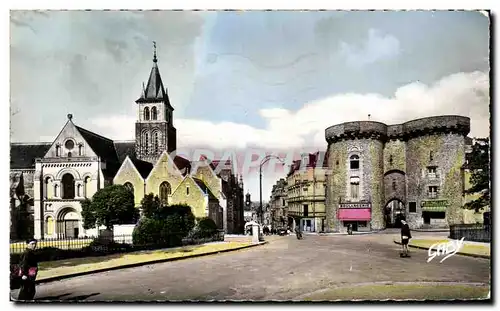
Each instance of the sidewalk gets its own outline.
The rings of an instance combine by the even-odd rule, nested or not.
[[[268,243],[269,242],[263,242],[256,244],[249,242],[212,242],[210,243],[149,251],[141,251],[129,253],[114,254],[106,256],[77,258],[45,262],[39,263],[39,271],[36,283],[43,283],[55,281],[67,278],[102,272],[114,270],[179,260],[239,250],[256,246]]]

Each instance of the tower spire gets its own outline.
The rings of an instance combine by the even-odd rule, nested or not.
[[[155,63],[157,62],[156,47],[156,41],[153,41],[154,50],[154,54],[153,61]]]

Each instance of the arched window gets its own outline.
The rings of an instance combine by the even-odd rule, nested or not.
[[[134,193],[134,189],[133,185],[129,182],[126,182],[124,185],[125,188],[129,191],[133,193]]]
[[[58,197],[59,196],[58,189],[58,185],[56,185],[58,184],[54,185],[54,197]]]
[[[397,184],[395,179],[393,179],[392,184],[393,191],[394,190],[398,189],[397,188]]]
[[[350,168],[351,170],[355,170],[359,169],[359,156],[357,155],[352,155],[350,158]]]
[[[78,152],[79,156],[82,156],[83,146],[82,144],[79,144],[78,149],[80,150]]]
[[[144,135],[144,142],[143,146],[144,154],[149,154],[149,134],[150,133],[146,132],[142,135]]]
[[[393,157],[394,156],[390,155],[389,160],[389,164],[392,165],[393,163]]]
[[[156,107],[152,107],[151,110],[151,119],[153,120],[157,120],[157,109]]]
[[[159,150],[159,136],[158,132],[155,132],[154,135],[154,150],[155,154],[157,154]]]
[[[62,191],[63,199],[74,199],[75,195],[75,182],[74,178],[72,174],[66,173],[62,178]]]
[[[145,107],[144,110],[144,118],[145,120],[149,120],[150,118],[150,111],[148,107]]]
[[[166,182],[162,182],[159,189],[160,195],[160,199],[164,204],[168,204],[168,197],[171,193],[171,187],[169,183],[165,181]]]
[[[52,217],[50,216],[49,216],[46,218],[44,231],[45,235],[49,235],[49,236],[53,234],[54,226],[54,221]]]
[[[84,182],[84,197],[86,198],[88,197],[89,185],[90,181],[90,177],[86,176],[88,177],[85,177]]]
[[[72,152],[68,152],[68,158],[71,158],[72,156]]]
[[[79,184],[77,186],[77,197],[81,197],[82,196],[82,192],[81,190],[82,186],[83,185]]]
[[[60,147],[58,144],[56,147],[56,157],[59,157],[60,155]]]
[[[44,198],[47,199],[48,197],[48,195],[49,189],[48,189],[50,181],[50,177],[46,177],[44,181],[44,185],[43,192]]]
[[[433,161],[433,151],[430,151],[429,156],[430,161]]]

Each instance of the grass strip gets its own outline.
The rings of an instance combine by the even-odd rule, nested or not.
[[[464,253],[474,255],[479,255],[486,256],[490,257],[490,246],[486,245],[474,244],[466,244],[464,243],[460,249],[458,253]],[[412,246],[416,246],[420,247],[429,248],[433,245],[437,243],[446,243],[450,241],[450,240],[426,239],[411,239],[409,245]]]
[[[410,284],[406,285],[398,284],[377,284],[373,285],[354,286],[333,288],[320,292],[312,294],[303,299],[306,301],[321,301],[344,300],[399,300],[403,299],[420,300],[474,299],[487,299],[490,291],[489,286],[461,285],[425,284]]]

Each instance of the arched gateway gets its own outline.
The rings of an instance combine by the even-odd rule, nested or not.
[[[391,199],[386,203],[384,210],[384,216],[386,228],[401,228],[401,219],[406,219],[406,212],[404,202],[399,199]]]

